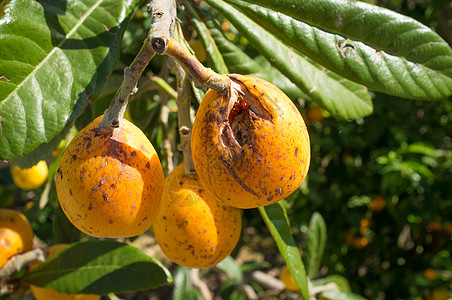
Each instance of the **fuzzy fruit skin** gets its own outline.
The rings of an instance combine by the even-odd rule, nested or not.
[[[18,187],[23,190],[33,190],[38,188],[42,186],[46,182],[48,175],[48,167],[46,161],[42,160],[35,165],[29,168],[23,169],[16,165],[12,163],[11,170],[11,174],[14,184]]]
[[[50,289],[31,285],[30,288],[36,300],[96,300],[100,299],[100,295],[78,294],[67,294],[61,293],[55,290]],[[49,247],[46,251],[46,257],[49,258],[58,252],[64,249],[70,245],[67,244],[57,244]],[[39,264],[32,264],[30,269],[32,269]]]
[[[11,257],[18,254],[32,250],[33,232],[27,218],[19,212],[9,209],[0,209],[0,268],[2,268]]]
[[[56,188],[61,207],[72,224],[84,233],[98,237],[107,237],[111,238],[136,236],[144,232],[152,225],[158,214],[164,182],[163,170],[154,148],[141,130],[124,118],[120,127],[112,130],[106,130],[99,128],[100,116],[79,132],[67,147],[60,160],[56,176]]]
[[[242,224],[241,219],[241,213],[239,209],[224,205],[203,186],[197,175],[184,176],[184,166],[180,165],[170,173],[165,181],[165,190],[161,210],[153,228],[156,239],[165,254],[176,263],[183,266],[194,268],[205,268],[214,266],[231,253],[235,247],[240,237]]]
[[[228,205],[240,208],[253,208],[271,204],[285,198],[298,188],[305,178],[309,168],[310,160],[310,144],[308,132],[302,117],[292,102],[282,91],[272,84],[257,77],[238,75],[228,75],[234,82],[241,82],[252,97],[255,104],[258,103],[264,112],[265,118],[254,118],[249,129],[249,136],[250,144],[240,145],[225,136],[231,135],[231,124],[228,111],[229,93],[222,94],[214,90],[209,90],[201,103],[194,122],[191,142],[194,165],[201,180],[206,187],[223,202]]]

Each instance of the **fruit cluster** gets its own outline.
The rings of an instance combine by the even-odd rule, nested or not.
[[[56,188],[61,207],[70,221],[82,232],[97,237],[129,237],[139,235],[152,226],[158,243],[167,256],[177,263],[189,267],[203,268],[213,266],[230,254],[237,244],[241,231],[241,209],[253,208],[270,204],[285,198],[299,187],[306,176],[309,167],[310,155],[309,137],[303,118],[288,97],[271,83],[252,76],[228,75],[231,84],[227,92],[208,91],[199,108],[193,127],[191,143],[194,162],[197,174],[187,174],[182,164],[176,168],[164,179],[161,164],[153,146],[139,128],[123,118],[120,128],[104,129],[100,126],[101,116],[80,131],[67,147],[60,160],[56,176]]]

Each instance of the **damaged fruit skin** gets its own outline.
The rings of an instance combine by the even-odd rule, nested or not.
[[[228,92],[222,94],[214,90],[209,90],[201,103],[194,122],[191,144],[195,167],[202,182],[210,191],[226,204],[240,208],[253,208],[274,203],[287,197],[298,188],[305,178],[310,165],[310,144],[308,132],[302,117],[293,103],[282,91],[272,84],[257,77],[232,74],[228,75],[232,83]],[[238,98],[234,97],[237,84],[241,86]]]
[[[164,252],[171,260],[180,265],[193,268],[205,268],[214,266],[221,261],[233,251],[240,237],[242,225],[240,210],[223,204],[203,186],[197,175],[184,175],[184,168],[183,164],[172,171],[165,180],[165,189],[160,213],[153,227],[156,240]]]
[[[113,129],[101,129],[98,125],[103,116],[100,116],[79,132],[67,147],[60,160],[56,176],[56,188],[61,207],[72,224],[84,233],[97,237],[107,237],[111,238],[136,236],[144,232],[151,226],[158,214],[164,182],[163,170],[154,148],[142,131],[132,123],[123,119],[120,127]]]

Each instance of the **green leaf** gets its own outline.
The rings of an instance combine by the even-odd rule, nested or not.
[[[237,263],[231,256],[227,256],[227,257],[215,266],[217,268],[221,270],[226,273],[229,277],[238,282],[242,282],[243,280],[243,274],[240,268]]]
[[[259,51],[268,61],[295,84],[314,101],[325,108],[334,115],[346,119],[353,119],[369,115],[372,111],[372,103],[366,87],[357,84],[324,69],[325,68],[301,56],[298,52],[294,51],[236,9],[222,1],[206,0],[207,3],[222,13],[237,29],[240,33],[248,39],[255,49]]]
[[[203,45],[206,50],[207,59],[209,66],[211,66],[215,72],[222,74],[227,74],[229,73],[228,69],[218,48],[205,23],[200,21],[193,17],[192,23]]]
[[[359,295],[349,292],[345,292],[334,289],[333,289],[322,292],[320,295],[325,298],[331,300],[364,300],[367,299]]]
[[[257,22],[267,30],[278,36],[283,42],[300,51],[329,69],[349,79],[365,85],[374,90],[406,98],[427,100],[434,99],[442,99],[452,95],[452,49],[442,38],[426,26],[411,18],[381,7],[359,1],[307,0],[252,0],[257,6],[244,1],[227,0],[239,8],[248,16]]]
[[[278,202],[267,206],[259,207],[258,209],[273,238],[291,273],[302,295],[305,300],[309,299],[308,280],[303,262],[298,249],[291,232],[290,223],[285,209],[280,202]]]
[[[313,280],[312,281],[313,286],[323,286],[334,282],[341,292],[351,292],[351,289],[348,281],[345,277],[335,274],[336,275],[331,275],[321,278]]]
[[[87,106],[99,93],[118,58],[120,42],[128,19],[138,0],[36,1],[26,1],[14,0],[5,7],[5,14],[0,20],[0,159],[11,161],[30,152],[40,144],[48,142],[68,124],[81,114]]]
[[[194,288],[191,280],[190,273],[190,269],[182,266],[179,266],[176,270],[174,274],[174,286],[172,296],[172,300],[202,300],[202,296],[198,289]]]
[[[311,218],[309,225],[309,229],[307,247],[307,257],[306,266],[309,279],[310,278],[314,278],[319,270],[325,247],[327,234],[326,226],[325,222],[323,218],[318,212],[314,212]]]
[[[230,73],[247,74],[259,77],[271,82],[277,86],[283,91],[292,99],[304,98],[307,99],[309,98],[294,84],[277,69],[271,66],[270,62],[260,55],[254,58],[249,57],[243,50],[234,43],[226,38],[217,28],[209,26],[212,22],[207,22],[209,28],[210,28],[212,37],[213,37],[224,60],[229,69]]]
[[[161,263],[145,254],[139,249],[129,245],[113,241],[91,241],[89,242],[77,243],[54,255],[47,261],[39,265],[26,276],[27,283],[38,286],[50,288],[63,293],[78,294],[102,294],[141,290],[158,287],[172,282],[171,274]]]

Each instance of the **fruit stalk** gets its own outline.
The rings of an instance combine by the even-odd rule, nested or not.
[[[135,93],[138,80],[151,59],[156,54],[151,44],[149,36],[144,42],[144,43],[138,54],[130,66],[124,69],[124,77],[120,87],[113,98],[108,109],[105,111],[103,119],[100,123],[100,127],[106,129],[115,128],[119,127],[130,96]]]
[[[191,147],[191,140],[192,122],[190,116],[190,112],[191,88],[190,83],[185,72],[181,66],[178,66],[176,73],[177,83],[177,89],[178,95],[177,99],[178,115],[178,124],[181,142],[181,151],[183,152],[184,162],[184,173],[187,175],[192,174],[196,172],[192,158]]]
[[[167,42],[167,48],[165,52],[168,55],[172,57],[180,63],[184,70],[188,72],[195,84],[197,88],[201,89],[208,88],[216,90],[220,92],[224,92],[228,88],[230,84],[230,80],[227,76],[218,74],[211,69],[205,67],[198,61],[194,55],[190,53],[188,49],[180,44],[171,37]]]
[[[174,0],[154,0],[148,6],[148,12],[152,18],[150,29],[148,36],[145,40],[138,54],[130,66],[124,69],[124,78],[122,84],[113,98],[109,108],[104,112],[104,117],[100,123],[100,127],[106,129],[115,128],[119,127],[130,96],[136,92],[137,83],[143,72],[146,67],[155,54],[155,52],[162,53],[161,50],[166,48],[166,40],[169,38],[176,19],[176,5]]]
[[[15,272],[19,271],[25,266],[36,260],[44,260],[44,253],[41,248],[36,248],[32,250],[22,254],[15,255],[13,260],[10,259],[3,268],[0,269],[0,279],[6,278]]]

